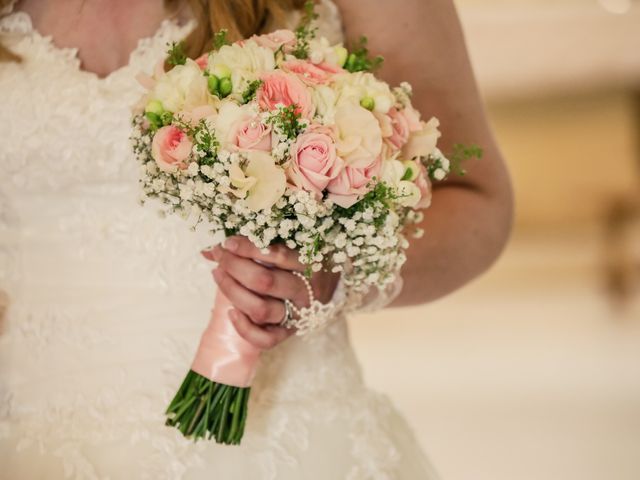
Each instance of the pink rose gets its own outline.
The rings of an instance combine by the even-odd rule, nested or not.
[[[336,73],[342,72],[345,70],[325,62],[318,64],[314,64],[308,61],[296,59],[292,59],[282,63],[281,68],[283,71],[295,74],[307,85],[316,85],[327,84]]]
[[[287,173],[289,178],[297,187],[314,194],[319,197],[330,182],[338,176],[343,168],[343,161],[337,155],[334,141],[329,135],[322,133],[309,132],[299,136],[291,148],[291,155],[292,159]]]
[[[387,114],[387,118],[390,120],[390,124],[379,116],[378,119],[380,121],[386,143],[394,149],[398,150],[403,148],[409,140],[410,134],[421,130],[422,126],[420,120],[420,114],[411,105],[401,110],[392,107]],[[389,125],[391,128],[390,132],[388,129]]]
[[[402,115],[395,107],[390,109],[387,114],[391,121],[391,135],[385,138],[385,141],[391,146],[397,150],[401,149],[408,141],[410,133],[408,121],[404,115]]]
[[[209,55],[208,53],[204,53],[199,57],[195,60],[196,64],[200,67],[200,69],[204,71],[207,68],[208,64],[208,59]]]
[[[295,35],[292,31],[281,29],[268,34],[258,35],[253,36],[249,39],[256,42],[259,46],[268,48],[274,51],[282,47],[293,47],[297,41]]]
[[[309,118],[313,115],[313,105],[311,93],[302,81],[297,76],[279,70],[265,74],[260,78],[263,82],[257,93],[257,99],[261,108],[265,110],[275,110],[277,105],[281,104],[287,107],[293,105],[297,106],[296,110],[302,117]]]
[[[193,144],[185,132],[172,125],[160,128],[155,134],[152,143],[152,155],[158,166],[162,170],[166,172],[174,172],[180,169],[185,169],[187,166],[186,161],[192,150]]]
[[[328,197],[338,205],[344,208],[349,208],[354,204],[373,187],[373,181],[374,177],[379,177],[382,164],[382,158],[378,157],[369,167],[362,167],[346,166],[336,178],[330,182],[327,188],[330,193]]]
[[[431,203],[431,194],[432,196],[431,183],[426,168],[421,162],[416,162],[419,166],[418,175],[414,182],[420,191],[421,197],[420,201],[416,204],[414,208],[419,209],[424,209],[429,207]]]
[[[271,136],[271,127],[262,123],[258,117],[242,120],[232,132],[232,143],[240,149],[247,150],[259,150],[267,152],[271,152],[272,145]]]
[[[400,114],[403,115],[407,122],[409,128],[410,134],[421,130],[422,126],[420,118],[420,112],[415,109],[411,105],[407,105],[405,108],[400,111]]]

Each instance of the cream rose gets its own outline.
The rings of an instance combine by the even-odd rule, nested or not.
[[[335,114],[335,123],[337,131],[337,152],[347,165],[358,168],[368,167],[377,160],[380,155],[382,147],[382,139],[381,130],[377,120],[371,112],[358,105],[350,104],[345,104],[338,107]]]
[[[211,104],[211,97],[208,91],[207,85],[207,81],[197,63],[188,58],[184,65],[177,65],[173,69],[157,78],[155,85],[151,94],[152,99],[160,101],[164,110],[175,113],[184,110],[192,110],[197,107]]]
[[[421,201],[421,190],[414,182],[404,179],[407,168],[403,163],[396,159],[392,159],[383,162],[381,172],[381,180],[395,188],[398,197],[397,201],[400,205],[408,207],[414,207]]]
[[[418,131],[410,135],[408,141],[402,150],[402,154],[405,159],[412,159],[418,157],[425,157],[433,153],[436,147],[438,139],[441,135],[440,131],[438,130],[439,122],[435,117],[426,122],[421,123],[422,128]]]
[[[237,165],[232,165],[230,169],[230,177],[233,193],[240,198],[244,198],[249,209],[255,212],[271,208],[284,194],[286,187],[286,176],[283,170],[279,167],[268,153],[256,150],[247,152],[247,163],[244,171]]]
[[[334,78],[336,89],[340,94],[338,100],[338,104],[351,103],[372,103],[372,110],[379,113],[387,113],[395,102],[395,98],[389,88],[388,84],[376,79],[373,74],[366,72],[357,72],[341,75],[336,75]]]
[[[193,144],[185,132],[172,125],[159,128],[153,137],[151,149],[152,156],[161,170],[167,172],[175,172],[179,169],[183,169],[187,168],[187,160],[192,151]]]
[[[335,118],[337,95],[335,91],[331,87],[324,85],[319,85],[312,89],[312,96],[313,102],[316,106],[316,115],[320,117],[323,124],[332,124],[335,122]]]

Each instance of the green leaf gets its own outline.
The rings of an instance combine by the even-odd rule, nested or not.
[[[166,45],[169,47],[167,54],[167,63],[173,66],[180,65],[185,65],[187,57],[185,50],[184,42],[172,42]]]
[[[462,167],[462,163],[475,158],[477,159],[481,159],[484,153],[481,147],[474,144],[468,146],[458,143],[453,145],[453,152],[447,157],[451,163],[451,171],[452,171],[461,176],[466,175],[466,170]]]
[[[317,28],[314,24],[314,20],[318,19],[318,15],[315,11],[315,2],[310,0],[305,3],[304,8],[303,15],[298,26],[295,31],[296,39],[296,44],[292,52],[295,57],[300,59],[304,59],[308,58],[309,52],[309,41],[316,37]]]
[[[255,96],[257,91],[263,83],[261,80],[255,80],[250,83],[242,94],[242,103],[245,104],[253,100]]]
[[[219,50],[223,46],[232,44],[228,38],[228,29],[222,29],[213,34],[213,46],[214,50]]]
[[[345,69],[350,72],[368,71],[369,72],[374,71],[380,67],[384,60],[382,56],[378,56],[371,58],[369,55],[369,51],[367,47],[368,40],[366,36],[361,36],[359,40],[353,48],[351,52],[348,56],[344,66]]]

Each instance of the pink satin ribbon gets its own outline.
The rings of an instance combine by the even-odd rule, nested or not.
[[[227,297],[218,291],[214,303],[209,323],[201,338],[198,350],[191,366],[191,370],[213,381],[227,385],[241,387],[249,387],[253,380],[261,351],[247,341],[238,334],[227,313],[233,306]]]

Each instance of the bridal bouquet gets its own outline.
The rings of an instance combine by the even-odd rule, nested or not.
[[[371,288],[383,288],[394,280],[405,258],[407,228],[423,219],[421,211],[431,202],[431,181],[445,179],[452,163],[437,149],[438,119],[423,121],[411,104],[411,87],[406,82],[393,89],[370,73],[382,60],[369,57],[364,40],[351,51],[315,36],[313,8],[309,7],[297,31],[281,30],[229,44],[224,31],[215,35],[215,50],[195,60],[186,58],[179,45],[173,45],[169,53],[170,71],[160,68],[143,82],[149,89],[133,119],[132,147],[140,164],[143,196],[162,200],[165,212],[178,213],[195,224],[203,224],[212,234],[245,236],[261,249],[279,241],[298,251],[301,262],[308,266],[308,274],[324,268],[341,273],[343,284],[351,295],[364,294]],[[237,444],[242,440],[249,393],[260,351],[238,335],[225,313],[233,306],[218,292],[210,320],[190,370],[167,410],[167,423],[191,438],[214,438],[218,443]],[[298,335],[324,326],[341,305],[311,305],[297,321]],[[474,149],[460,149],[451,158],[475,154]]]

